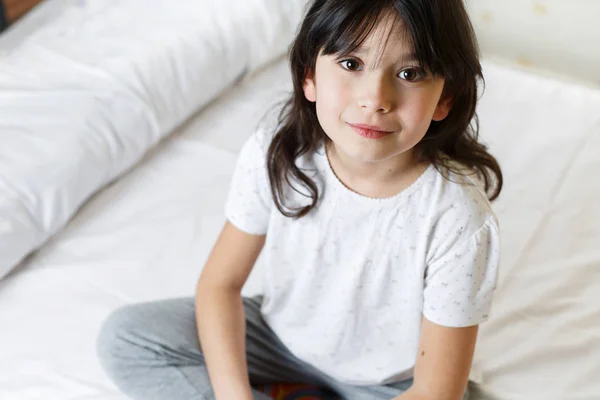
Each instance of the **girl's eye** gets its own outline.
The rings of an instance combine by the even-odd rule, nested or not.
[[[360,65],[358,61],[352,59],[349,59],[345,60],[341,60],[340,65],[345,69],[351,71],[356,71],[360,69]]]
[[[409,68],[400,72],[399,75],[400,78],[409,82],[415,82],[420,80],[424,78],[425,76],[424,72],[418,69],[413,68]]]

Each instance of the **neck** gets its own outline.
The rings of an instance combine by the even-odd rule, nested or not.
[[[380,161],[374,162],[352,159],[337,149],[331,141],[326,147],[330,165],[334,173],[343,184],[351,190],[369,197],[390,197],[398,193],[411,184],[423,173],[427,166],[427,164],[417,164],[414,149]]]
[[[383,183],[383,184],[395,182],[402,176],[414,169],[416,162],[416,158],[414,150],[410,150],[381,161],[365,161],[352,159],[342,152],[337,150],[334,144],[330,142],[327,147],[327,151],[329,158],[331,164],[335,164],[336,174],[338,171],[348,179],[355,181],[365,181]]]

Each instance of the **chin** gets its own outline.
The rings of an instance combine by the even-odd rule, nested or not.
[[[402,152],[389,151],[391,149],[379,148],[375,148],[372,146],[362,144],[349,149],[342,147],[336,145],[338,149],[342,151],[349,157],[358,161],[367,162],[374,162],[372,163],[383,161],[396,156]]]

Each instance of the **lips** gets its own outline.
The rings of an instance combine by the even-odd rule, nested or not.
[[[379,139],[387,136],[395,132],[393,131],[389,131],[377,126],[360,124],[355,124],[347,123],[357,134],[363,137],[371,139]]]

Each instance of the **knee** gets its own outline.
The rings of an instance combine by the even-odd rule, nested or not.
[[[124,374],[130,374],[133,369],[161,366],[170,361],[180,361],[188,358],[196,360],[200,353],[195,320],[194,303],[193,299],[184,298],[129,305],[118,309],[108,316],[101,328],[97,340],[97,352],[99,361],[105,370],[112,376]]]
[[[138,331],[143,328],[140,320],[141,312],[139,305],[128,305],[114,311],[106,318],[101,327],[97,338],[96,345],[97,356],[103,368],[108,372],[112,372],[119,368],[127,359],[131,360],[136,358],[133,353],[140,351],[139,340],[140,335]]]

